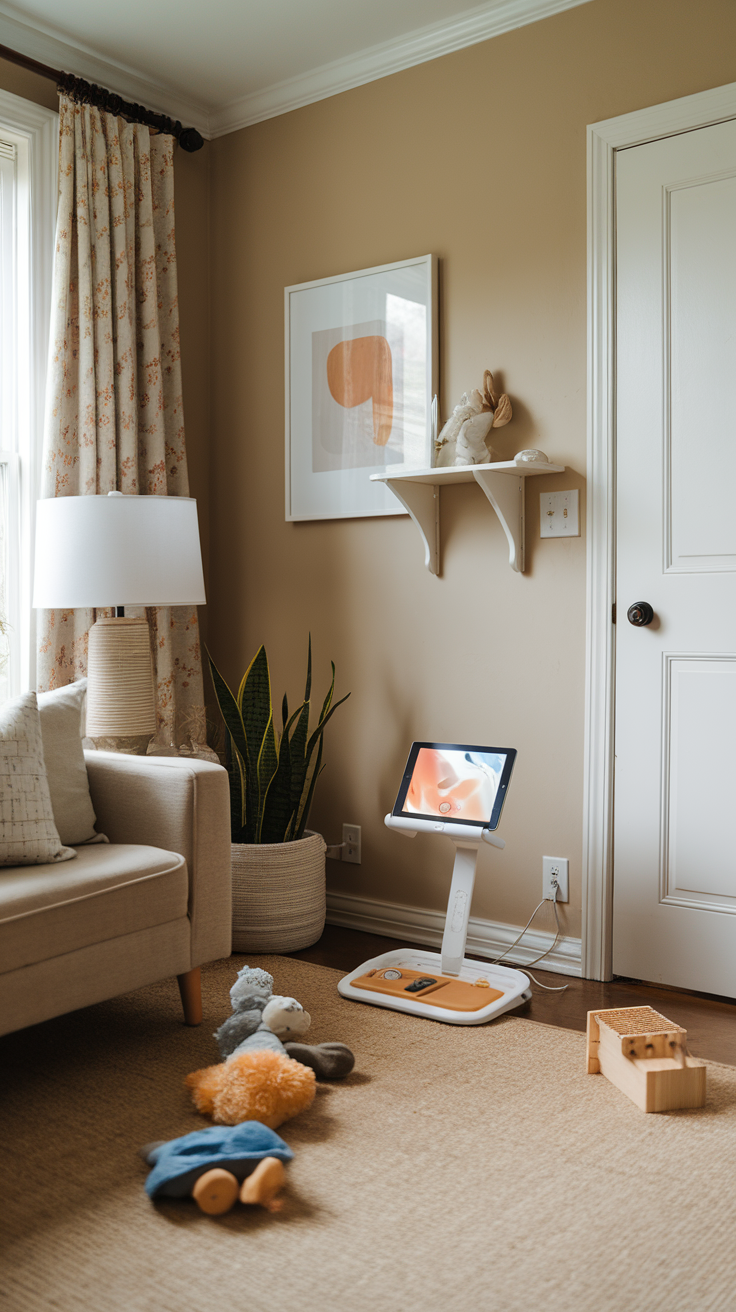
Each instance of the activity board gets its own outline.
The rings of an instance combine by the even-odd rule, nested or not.
[[[455,858],[441,953],[402,949],[370,959],[337,984],[340,994],[351,999],[455,1024],[480,1024],[526,1001],[531,995],[528,976],[512,968],[468,960],[464,956],[479,846],[483,842],[502,850],[506,844],[494,833],[500,818],[516,756],[515,749],[451,743],[417,742],[413,743],[392,812],[384,818],[386,825],[410,838],[421,832],[448,837],[455,845]]]
[[[458,975],[444,975],[440,954],[422,950],[399,949],[368,960],[338,983],[340,995],[353,1000],[396,1010],[451,1024],[472,1025],[482,1024],[531,998],[530,980],[521,971],[478,961],[464,960]]]

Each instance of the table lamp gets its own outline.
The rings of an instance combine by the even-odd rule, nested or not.
[[[98,619],[89,632],[86,734],[93,739],[114,738],[125,748],[144,751],[156,728],[155,696],[148,620],[124,617],[124,606],[169,606],[205,604],[205,594],[195,499],[177,496],[129,495],[113,492],[106,495],[72,496],[40,500],[37,504],[35,569],[33,607],[46,609],[113,608],[117,617]]]

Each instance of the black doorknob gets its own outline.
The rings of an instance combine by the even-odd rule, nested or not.
[[[630,606],[627,612],[627,618],[632,625],[639,627],[647,626],[651,623],[654,617],[654,612],[652,606],[647,602],[637,602]]]

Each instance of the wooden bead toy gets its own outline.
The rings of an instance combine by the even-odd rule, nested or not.
[[[687,1031],[647,1006],[589,1011],[587,1015],[587,1073],[602,1073],[645,1112],[659,1112],[704,1106],[706,1093],[706,1063],[687,1053]]]

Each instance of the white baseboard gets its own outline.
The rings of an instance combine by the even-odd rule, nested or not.
[[[383,902],[370,898],[327,892],[327,919],[328,923],[379,935],[416,942],[434,948],[440,948],[446,914],[419,907]],[[470,917],[466,950],[471,954],[492,959],[501,955],[517,937],[522,927]],[[581,939],[562,936],[549,956],[539,963],[539,969],[581,978]],[[531,928],[524,936],[522,942],[508,953],[505,962],[521,968],[552,946],[555,933]],[[552,919],[549,910],[540,909],[539,919],[544,915]]]

